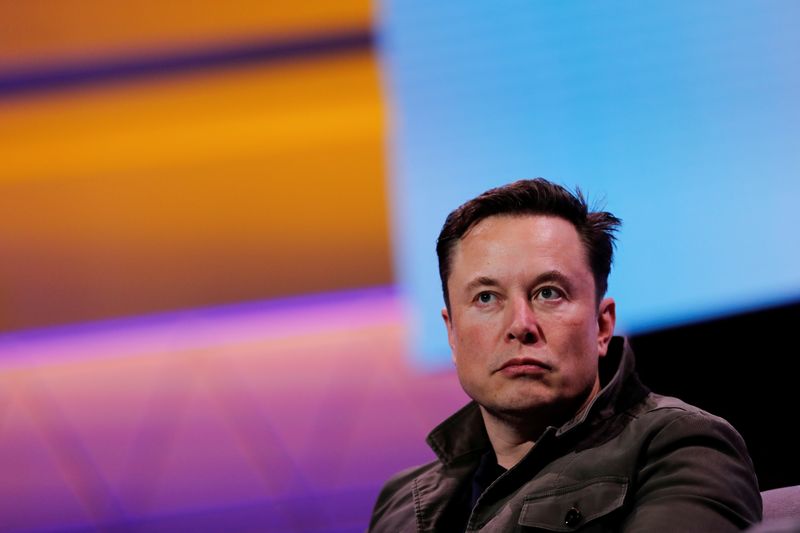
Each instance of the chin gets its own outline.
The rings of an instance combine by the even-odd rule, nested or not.
[[[500,414],[519,416],[528,416],[537,414],[551,409],[554,403],[554,399],[528,395],[528,396],[496,400],[489,402],[483,402],[479,399],[475,399],[488,410],[495,413]]]
[[[590,391],[585,394],[569,396],[544,395],[540,393],[519,393],[512,396],[497,398],[485,402],[478,398],[472,397],[488,411],[498,417],[518,420],[523,419],[545,421],[549,425],[559,426],[574,417],[585,403]]]

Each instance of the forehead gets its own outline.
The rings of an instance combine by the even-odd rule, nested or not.
[[[557,216],[525,214],[527,215],[498,215],[485,218],[472,227],[454,246],[451,270],[455,274],[457,270],[476,268],[482,266],[500,267],[536,263],[547,263],[553,266],[569,267],[580,270],[588,269],[588,255],[584,244],[574,225],[567,220]]]

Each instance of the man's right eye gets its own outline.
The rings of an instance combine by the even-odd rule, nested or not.
[[[478,294],[477,299],[480,303],[487,304],[492,302],[494,298],[494,294],[493,294],[489,292],[483,292]]]

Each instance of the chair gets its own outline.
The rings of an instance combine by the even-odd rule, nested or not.
[[[773,489],[762,492],[763,512],[764,520],[791,518],[800,519],[800,485],[791,486]]]
[[[800,533],[800,485],[769,490],[761,492],[763,507],[763,521],[747,530],[748,533]]]

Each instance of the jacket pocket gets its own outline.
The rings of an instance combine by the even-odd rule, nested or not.
[[[609,514],[623,505],[628,486],[628,478],[608,476],[596,478],[580,483],[529,495],[524,500],[518,523],[523,526],[535,527],[551,531],[574,531],[592,521]]]

